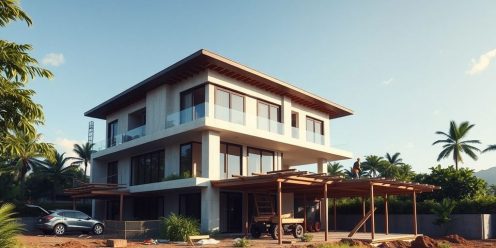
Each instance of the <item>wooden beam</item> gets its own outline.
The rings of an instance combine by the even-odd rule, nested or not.
[[[123,219],[123,201],[124,195],[122,194],[120,194],[120,205],[119,216],[119,220],[122,221]]]
[[[337,209],[336,198],[333,198],[333,213],[334,211],[333,215],[334,229],[335,233],[337,230]]]
[[[366,213],[353,229],[348,235],[348,237],[352,237],[366,222],[372,215],[372,209],[368,212]]]
[[[324,200],[324,220],[325,228],[324,226],[325,234],[325,240],[327,243],[328,239],[328,226],[329,228],[328,219],[328,205],[327,184],[324,184],[324,190],[323,194]]]
[[[362,199],[362,218],[364,218],[366,214],[366,201],[365,197],[360,198]],[[363,232],[366,232],[366,224],[364,224],[363,227]]]
[[[305,192],[303,195],[304,214],[304,231],[306,234],[307,230],[307,222],[308,224],[307,219],[307,200]]]
[[[243,203],[242,210],[243,226],[244,236],[247,237],[248,235],[249,224],[248,221],[248,194],[245,190],[243,193],[242,205]]]
[[[384,226],[385,234],[388,235],[389,233],[389,225],[388,208],[388,196],[387,193],[384,197]]]
[[[283,226],[282,225],[282,184],[279,180],[277,183],[278,194],[277,192],[278,202],[278,244],[281,245],[282,245]]]
[[[413,231],[416,237],[418,235],[417,224],[417,219],[416,202],[416,192],[414,191],[412,196],[413,196],[412,202],[413,208]]]
[[[374,197],[374,186],[372,183],[370,186],[370,200],[371,218],[371,237],[372,241],[374,240],[375,236],[375,214]]]

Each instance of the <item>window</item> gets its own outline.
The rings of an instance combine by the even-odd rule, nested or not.
[[[298,120],[299,122],[298,113],[296,112],[292,112],[291,114],[291,118],[292,136],[294,138],[299,138],[299,129],[298,127],[299,125]]]
[[[113,161],[113,162],[108,163],[107,168],[107,183],[110,184],[117,184],[118,182],[118,163],[117,161]]]
[[[133,215],[136,220],[155,220],[164,215],[164,197],[155,196],[153,197],[136,197],[132,199],[134,204],[133,209]]]
[[[215,95],[215,116],[216,118],[235,123],[241,124],[245,124],[244,103],[244,96],[221,88],[216,88]]]
[[[180,123],[184,123],[201,118],[205,117],[205,86],[204,85],[182,92],[180,96]]]
[[[306,120],[307,142],[308,141],[319,144],[323,144],[323,122],[319,120],[309,117],[307,117]]]
[[[123,137],[123,142],[125,142],[136,139],[145,135],[146,115],[146,108],[142,108],[142,109],[136,111],[128,115],[128,130]]]
[[[107,147],[111,147],[117,145],[117,140],[118,124],[118,120],[116,120],[109,123],[108,122],[107,131]]]
[[[268,131],[277,133],[281,133],[282,131],[282,126],[280,129],[280,106],[274,105],[266,102],[260,101],[258,101],[257,108],[257,116],[258,116],[257,120],[258,128],[261,129]]]
[[[164,176],[165,159],[164,155],[164,151],[159,151],[137,156],[131,158],[131,185],[137,185],[158,182],[162,180]]]
[[[274,170],[274,152],[273,152],[266,150],[254,148],[248,148],[248,175],[252,175],[252,173],[266,173]]]
[[[220,177],[221,179],[232,178],[232,175],[242,175],[242,161],[241,157],[242,151],[242,147],[239,145],[225,143],[221,142],[220,147],[220,169],[221,167]]]
[[[183,194],[179,195],[179,214],[185,216],[193,218],[199,220],[201,220],[201,194],[199,193],[193,193],[189,194]]]
[[[190,143],[181,145],[180,150],[180,176],[189,177],[197,177],[201,176],[201,143],[194,142]]]

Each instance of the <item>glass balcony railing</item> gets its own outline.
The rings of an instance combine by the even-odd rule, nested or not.
[[[172,113],[166,116],[166,124],[165,128],[167,129],[170,128],[198,119],[202,118],[206,116],[207,110],[206,112],[207,103],[202,103],[182,110],[177,112]]]
[[[215,118],[218,119],[238,124],[245,125],[245,122],[246,116],[245,112],[229,108],[219,105],[215,104]]]
[[[322,134],[309,131],[306,131],[306,138],[308,142],[310,142],[318,144],[323,145],[325,144],[324,139],[324,135],[322,135]]]
[[[146,125],[141,125],[143,126],[140,126],[130,130],[123,134],[115,135],[113,138],[101,141],[94,143],[93,150],[98,151],[103,150],[110,147],[116,146],[129,141],[145,136],[145,131]]]
[[[299,137],[299,132],[300,132],[299,128],[295,127],[293,127],[291,128],[292,132],[292,137],[298,139]]]
[[[284,128],[283,123],[276,121],[268,119],[268,118],[257,116],[257,128],[263,130],[279,134],[283,134],[283,130]]]

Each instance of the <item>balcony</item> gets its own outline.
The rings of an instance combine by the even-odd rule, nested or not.
[[[130,130],[123,134],[119,134],[108,140],[104,140],[94,143],[93,150],[98,151],[103,150],[110,147],[116,146],[129,141],[137,139],[141,137],[145,136],[145,125],[141,125],[143,126],[140,126]]]
[[[246,116],[245,112],[219,105],[215,104],[215,118],[218,119],[225,121],[242,125],[245,125]]]
[[[292,133],[292,137],[296,139],[299,139],[299,135],[300,129],[296,127],[292,127],[291,129]]]
[[[306,133],[306,138],[307,142],[310,142],[322,145],[326,144],[325,143],[324,141],[325,141],[324,135],[323,135],[319,133],[312,132],[307,130]]]
[[[283,123],[277,121],[271,120],[267,118],[259,116],[257,116],[257,128],[263,130],[274,133],[281,134],[282,136],[284,128]]]
[[[167,129],[178,126],[182,124],[190,122],[205,117],[207,112],[207,108],[208,103],[202,103],[170,114],[166,116],[166,121],[165,128]]]

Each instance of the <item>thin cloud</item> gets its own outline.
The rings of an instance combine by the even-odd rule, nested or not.
[[[382,83],[381,84],[386,86],[391,84],[394,80],[394,78],[389,78],[388,80],[382,81]]]
[[[73,150],[74,143],[75,144],[79,144],[84,143],[84,141],[78,140],[73,140],[65,138],[56,138],[54,142],[54,144],[58,152],[61,153],[65,152],[66,157],[77,157],[76,153]]]
[[[472,59],[471,66],[470,70],[467,71],[467,74],[472,75],[478,74],[487,69],[491,62],[496,56],[496,49],[494,49],[482,55],[481,55],[478,60]]]
[[[50,54],[46,54],[42,60],[42,62],[44,65],[48,65],[52,66],[57,67],[65,63],[65,59],[63,54],[61,53],[48,53]]]

